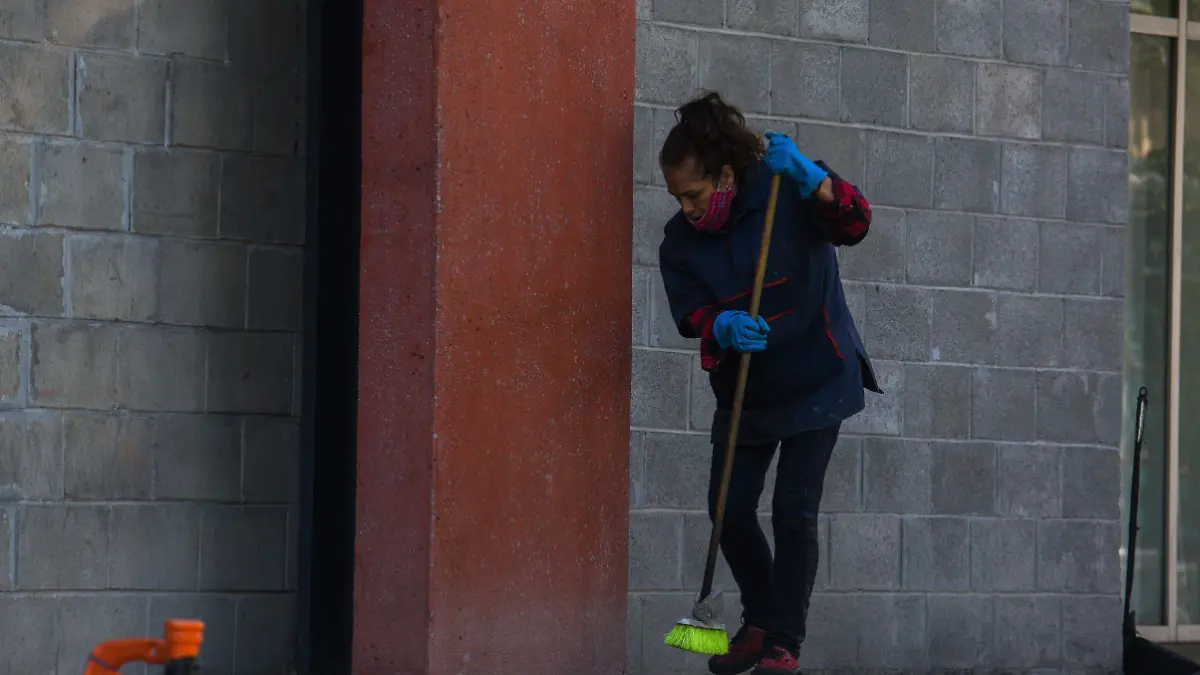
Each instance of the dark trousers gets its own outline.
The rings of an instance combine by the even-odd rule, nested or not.
[[[720,546],[740,591],[745,623],[768,631],[768,641],[797,651],[805,636],[805,622],[818,565],[818,515],[825,475],[841,425],[802,433],[781,441],[772,509],[772,521],[776,551],[774,557],[758,521],[757,511],[767,472],[776,450],[776,444],[738,446],[735,452]],[[715,510],[724,455],[724,443],[714,448],[709,490],[710,517]]]

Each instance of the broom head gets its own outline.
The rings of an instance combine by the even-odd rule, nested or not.
[[[728,653],[728,637],[724,626],[720,621],[724,608],[722,592],[717,591],[704,598],[698,598],[693,610],[692,616],[680,620],[665,638],[665,644],[686,651],[708,655],[723,655]]]

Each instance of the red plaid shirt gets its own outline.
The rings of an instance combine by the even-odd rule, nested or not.
[[[868,202],[858,189],[848,182],[830,175],[834,200],[827,202],[815,200],[816,223],[823,231],[826,238],[835,246],[852,246],[862,241],[868,233],[871,221],[871,209]],[[697,309],[687,316],[687,321],[694,334],[701,338],[701,366],[706,371],[714,371],[728,354],[728,350],[721,348],[713,333],[713,325],[716,318],[723,310],[719,304],[710,304]]]

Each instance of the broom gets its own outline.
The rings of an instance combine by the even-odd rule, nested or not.
[[[725,455],[702,586],[691,616],[680,619],[676,625],[665,637],[665,644],[686,651],[709,655],[722,655],[728,653],[728,638],[726,630],[720,620],[723,615],[723,599],[720,591],[713,593],[713,583],[732,468],[750,363],[751,354],[747,353],[741,356],[735,391]],[[756,269],[749,312],[751,317],[757,317],[760,303],[781,177],[775,174],[772,180],[761,244]]]

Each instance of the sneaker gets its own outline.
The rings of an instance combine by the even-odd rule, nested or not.
[[[772,646],[753,671],[753,675],[800,675],[800,666],[797,655],[780,646]]]
[[[730,642],[728,654],[715,656],[709,659],[709,671],[715,675],[737,675],[748,671],[756,665],[764,654],[766,631],[750,626],[743,626]]]

